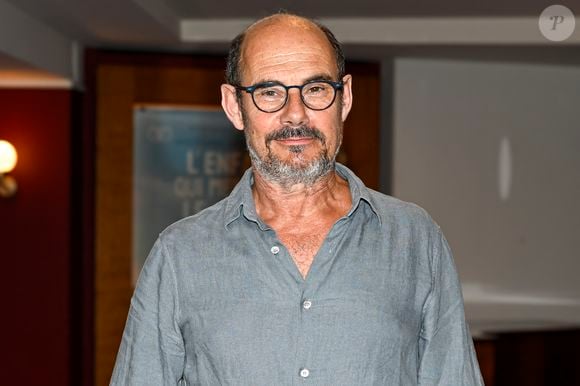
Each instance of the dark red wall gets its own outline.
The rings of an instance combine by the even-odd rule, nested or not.
[[[18,150],[19,160],[12,174],[16,179],[20,188],[17,195],[10,199],[0,199],[0,295],[2,310],[0,320],[0,333],[2,337],[0,348],[1,383],[5,385],[69,385],[70,367],[70,336],[71,318],[70,314],[71,204],[71,92],[66,90],[22,90],[0,89],[0,138],[10,141]]]

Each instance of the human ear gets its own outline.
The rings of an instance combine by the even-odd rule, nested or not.
[[[221,104],[224,111],[229,120],[231,121],[235,128],[243,131],[244,127],[240,102],[237,97],[235,87],[231,85],[227,84],[222,84],[220,88],[221,90]]]
[[[351,109],[353,96],[352,93],[352,75],[346,75],[343,77],[343,81],[342,100],[342,110],[341,114],[343,123],[345,121]]]

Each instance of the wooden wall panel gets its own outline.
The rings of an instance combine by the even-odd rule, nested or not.
[[[378,64],[360,63],[347,63],[347,73],[353,74],[353,106],[344,126],[343,150],[347,157],[347,166],[355,172],[368,187],[379,190],[380,146],[380,113],[379,109],[380,95],[380,69]],[[390,167],[388,164],[383,167]]]
[[[132,115],[128,113],[132,108],[135,89],[134,70],[131,66],[102,66],[98,72],[97,116],[96,165],[96,195],[95,286],[95,351],[95,378],[97,386],[108,384],[127,314],[129,301],[132,293],[131,276],[132,202]]]
[[[499,335],[496,341],[496,386],[580,386],[580,330],[562,331],[524,332]]]
[[[193,68],[167,68],[162,71],[158,68],[150,67],[135,67],[136,85],[136,91],[135,95],[136,101],[147,103],[174,103],[197,104],[208,104],[220,106],[220,100],[221,98],[219,86],[223,81],[223,69]]]
[[[496,342],[493,340],[477,340],[474,342],[481,373],[486,386],[495,386],[496,362]]]

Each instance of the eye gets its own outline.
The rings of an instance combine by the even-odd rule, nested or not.
[[[305,88],[305,94],[312,95],[318,95],[323,94],[327,92],[329,87],[327,84],[323,83],[314,83]]]
[[[284,90],[283,88],[275,87],[267,87],[263,88],[258,88],[255,92],[257,97],[261,99],[275,99],[284,98]]]
[[[265,89],[267,90],[264,90],[260,93],[264,96],[274,96],[278,95],[278,94],[277,90],[269,89]]]

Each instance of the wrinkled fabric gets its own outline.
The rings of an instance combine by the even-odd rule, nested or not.
[[[270,227],[258,218],[251,193],[252,173],[249,169],[229,197],[204,211],[175,223],[161,233],[142,270],[131,304],[112,379],[111,385],[305,385],[349,386],[394,385],[483,385],[465,318],[461,290],[449,247],[439,228],[423,209],[369,189],[346,167],[337,164],[337,172],[348,180],[353,204],[349,213],[335,223],[315,257],[307,277],[303,279],[287,250]]]

